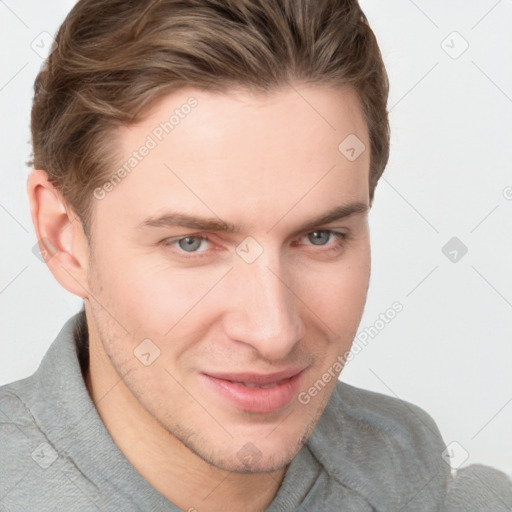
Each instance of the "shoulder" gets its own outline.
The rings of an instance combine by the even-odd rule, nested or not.
[[[14,512],[29,510],[81,510],[86,511],[98,510],[80,488],[89,490],[79,471],[62,451],[58,449],[46,435],[24,400],[25,393],[36,393],[37,382],[30,377],[0,387],[0,495],[2,499],[1,505],[7,510]]]
[[[445,445],[437,425],[432,417],[422,408],[405,400],[380,393],[352,386],[346,383],[339,381],[336,386],[334,400],[339,406],[338,410],[343,410],[344,415],[349,417],[356,423],[392,436],[406,444],[422,445],[426,443],[430,450],[436,448],[443,450]]]
[[[38,438],[43,432],[39,429],[37,423],[23,397],[28,391],[36,392],[32,378],[29,377],[24,379],[0,386],[0,411],[1,415],[0,426],[2,433],[0,437],[0,442],[4,453],[12,447],[11,441],[15,441],[19,442],[28,440],[32,438]]]
[[[22,381],[17,381],[13,383],[0,386],[0,412],[1,414],[0,427],[2,434],[0,437],[0,443],[2,447],[2,454],[13,445],[9,442],[16,439],[24,440],[28,439],[38,431],[35,421],[31,414],[29,409],[17,392],[16,385],[27,380],[27,378]]]
[[[360,388],[338,381],[326,407],[308,443],[313,453],[331,477],[341,485],[356,491],[378,510],[411,509],[423,510],[427,507],[440,506],[450,477],[450,468],[443,458],[445,444],[436,424],[430,415],[419,407],[404,400]]]
[[[482,510],[502,511],[504,512],[512,510],[512,480],[504,473],[494,468],[480,464],[472,464],[457,471],[454,479],[449,488],[440,512],[478,512]]]
[[[450,467],[443,454],[446,446],[436,423],[429,413],[417,405],[399,398],[355,387],[342,382],[338,382],[333,397],[336,414],[353,437],[353,442],[373,446],[373,451],[369,456],[378,454],[392,464],[394,469],[405,477],[411,471],[428,478],[436,474],[443,486],[450,477]]]
[[[12,383],[0,387],[0,451],[1,455],[0,460],[0,495],[4,495],[20,481],[36,462],[35,454],[39,446],[45,441],[45,437],[38,427],[28,408],[14,390]]]

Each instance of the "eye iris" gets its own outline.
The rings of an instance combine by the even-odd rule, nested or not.
[[[198,237],[188,237],[181,239],[178,243],[181,249],[188,252],[193,252],[199,248],[202,242],[202,239]]]
[[[328,242],[330,235],[331,234],[327,231],[316,231],[308,235],[308,239],[315,245],[323,245]]]

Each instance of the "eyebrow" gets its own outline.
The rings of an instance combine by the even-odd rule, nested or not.
[[[241,227],[232,223],[226,222],[219,218],[207,218],[175,212],[168,212],[158,216],[149,217],[142,221],[136,229],[153,228],[184,227],[204,231],[208,231],[232,233],[242,233]],[[295,232],[300,232],[339,220],[343,219],[355,214],[361,214],[369,212],[370,206],[361,202],[352,203],[338,206],[328,211],[313,219],[306,221]]]

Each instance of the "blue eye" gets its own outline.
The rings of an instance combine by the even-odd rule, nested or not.
[[[330,238],[333,233],[329,231],[325,230],[321,231],[315,231],[307,235],[309,241],[314,245],[324,245],[328,242]]]
[[[346,238],[346,234],[329,230],[317,230],[307,234],[306,237],[312,245],[321,246],[327,245],[332,237],[337,237],[337,245],[340,245]]]
[[[206,242],[209,240],[207,238],[200,236],[188,236],[190,237],[179,238],[181,239],[170,240],[164,244],[167,245],[173,245],[177,244],[177,247],[185,252],[192,253],[201,252],[205,251],[197,251],[205,241]]]

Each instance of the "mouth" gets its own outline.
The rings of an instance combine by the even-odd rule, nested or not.
[[[239,373],[235,374],[225,373],[205,373],[199,374],[208,386],[216,392],[221,398],[242,411],[257,413],[268,413],[276,411],[286,406],[298,393],[301,379],[307,368],[302,367],[284,370],[280,372],[269,374]]]
[[[266,389],[274,387],[283,383],[286,379],[284,379],[279,381],[267,384],[262,385],[258,385],[254,383],[250,382],[248,382],[230,381],[237,384],[241,384],[249,388],[255,388]]]

